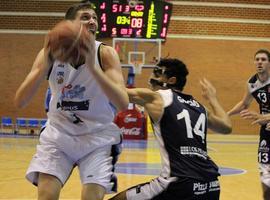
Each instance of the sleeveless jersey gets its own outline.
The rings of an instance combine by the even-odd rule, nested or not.
[[[48,113],[49,124],[61,129],[65,132],[72,135],[80,135],[95,131],[105,127],[113,122],[114,115],[114,111],[108,99],[95,79],[92,74],[84,64],[78,67],[77,69],[73,67],[68,63],[63,63],[56,60],[53,65],[49,77],[49,84],[51,89],[52,97],[50,103],[50,109]],[[95,61],[96,67],[101,67],[100,63],[99,50],[101,42],[96,41],[96,52]]]
[[[270,113],[270,78],[266,81],[263,83],[258,79],[257,75],[255,75],[251,77],[248,82],[248,89],[250,93],[256,100],[259,105],[260,111],[261,114],[265,114]]]
[[[270,78],[268,78],[268,80],[263,83],[258,79],[257,74],[255,74],[249,79],[248,84],[248,89],[250,93],[256,100],[259,105],[260,113],[262,114],[266,114],[270,113]],[[267,125],[262,125],[260,131],[260,140],[258,150],[258,159],[259,163],[266,164],[270,164],[270,131],[265,130],[266,126]]]
[[[207,114],[205,108],[191,96],[186,94],[176,92],[169,89],[167,90],[158,90],[164,102],[164,111],[159,123],[154,123],[154,131],[161,149],[162,167],[161,177],[175,177],[192,178],[197,180],[206,181],[216,179],[219,175],[217,166],[210,158],[207,153],[206,134],[207,136]]]

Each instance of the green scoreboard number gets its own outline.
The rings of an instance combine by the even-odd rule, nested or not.
[[[100,38],[112,37],[131,38],[135,38],[158,39],[156,38],[164,39],[166,38],[171,15],[172,11],[172,4],[168,2],[161,0],[147,0],[141,1],[139,0],[135,1],[133,0],[134,4],[131,4],[130,0],[90,0],[95,5],[97,13],[99,17],[99,27],[97,36]]]

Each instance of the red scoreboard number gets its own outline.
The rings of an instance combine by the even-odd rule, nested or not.
[[[99,17],[99,28],[97,36],[100,38],[111,37],[141,38],[146,38],[151,39],[158,38],[165,39],[167,35],[172,9],[172,4],[161,0],[150,0],[140,1],[134,6],[130,6],[128,0],[95,0],[91,2],[96,6],[96,11]]]

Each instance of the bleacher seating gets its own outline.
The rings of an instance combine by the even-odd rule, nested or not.
[[[40,122],[41,127],[44,127],[47,121],[47,119],[41,119]]]
[[[2,117],[1,122],[1,133],[6,134],[13,134],[14,132],[14,125],[12,121],[12,118],[10,117]]]
[[[41,128],[44,127],[47,121],[47,119],[39,118],[26,118],[20,117],[16,118],[16,123],[14,124],[11,117],[2,117],[1,124],[1,130],[0,130],[2,134],[7,134],[5,133],[13,134],[32,135],[38,135],[40,131]]]
[[[16,133],[21,134],[27,134],[29,133],[28,128],[27,122],[26,118],[17,118],[16,121]]]
[[[17,118],[16,121],[16,125],[20,127],[27,127],[27,123],[26,118]]]
[[[28,126],[31,127],[36,128],[40,126],[40,123],[38,119],[36,119],[32,118],[28,120]]]

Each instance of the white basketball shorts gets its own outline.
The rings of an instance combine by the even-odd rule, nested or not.
[[[114,173],[114,165],[116,164],[117,158],[121,151],[121,131],[114,125],[110,126],[105,129],[98,132],[85,135],[75,136],[68,135],[64,133],[61,133],[49,124],[40,135],[40,143],[37,147],[36,155],[34,155],[26,174],[26,178],[31,182],[36,185],[38,184],[38,176],[39,172],[52,175],[59,179],[63,185],[65,184],[75,166],[78,166],[79,171],[82,184],[93,183],[98,184],[106,188],[107,193],[111,193],[112,191],[116,191],[116,177]]]

